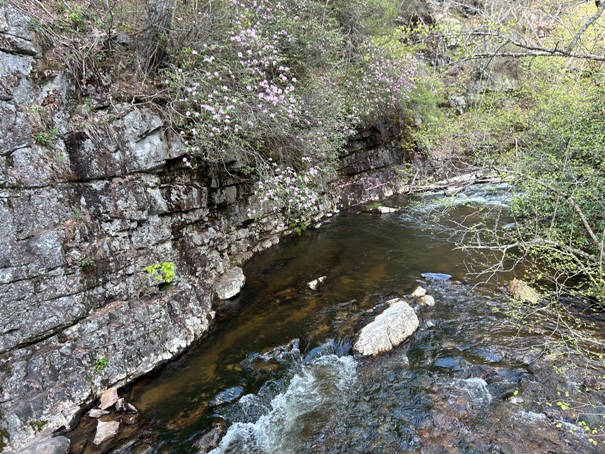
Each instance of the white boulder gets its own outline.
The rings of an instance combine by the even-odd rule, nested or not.
[[[409,304],[402,300],[396,299],[388,302],[390,306],[375,318],[376,319],[363,328],[353,348],[358,353],[364,356],[372,356],[391,350],[400,344],[413,334],[419,326],[419,320],[414,310]]]
[[[245,277],[242,268],[238,267],[235,267],[230,269],[221,276],[215,286],[215,290],[219,299],[225,300],[236,296],[242,289],[245,283]]]

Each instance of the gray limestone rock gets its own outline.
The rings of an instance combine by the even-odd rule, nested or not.
[[[403,342],[415,332],[419,325],[418,317],[412,307],[403,300],[395,300],[387,309],[380,314],[369,324],[363,328],[356,342],[353,347],[355,351],[363,356],[372,356],[391,350]]]
[[[223,300],[231,298],[237,295],[241,290],[245,283],[245,277],[243,271],[240,267],[234,267],[223,274],[219,279],[215,286],[215,290],[218,298]]]
[[[70,441],[67,437],[59,436],[54,438],[46,439],[34,444],[17,451],[11,454],[67,454],[70,447]]]

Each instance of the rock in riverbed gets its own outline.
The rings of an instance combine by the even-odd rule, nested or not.
[[[99,408],[102,410],[106,410],[112,406],[118,401],[118,397],[117,388],[109,388],[105,390],[101,393],[100,400]]]
[[[318,291],[323,285],[325,281],[327,278],[327,276],[323,276],[307,283],[307,287],[314,291]]]
[[[363,328],[353,348],[358,353],[364,356],[372,356],[391,350],[403,342],[415,332],[419,325],[419,320],[413,308],[407,303],[400,299],[395,299],[388,302],[391,306],[380,314],[369,324]]]
[[[110,439],[114,437],[119,432],[120,423],[117,421],[104,422],[99,420],[97,424],[97,428],[93,444],[97,446]]]
[[[411,295],[412,299],[412,305],[415,301],[419,306],[429,306],[431,307],[435,305],[435,298],[430,295],[428,295],[426,290],[422,287],[418,286]]]
[[[507,290],[510,295],[514,298],[523,302],[526,302],[534,304],[538,303],[540,299],[540,295],[537,291],[524,281],[517,279],[513,279],[508,285]]]

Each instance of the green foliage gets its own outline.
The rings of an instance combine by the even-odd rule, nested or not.
[[[84,214],[83,210],[77,207],[74,207],[70,212],[69,216],[71,218],[69,219],[79,220],[83,219],[84,215]]]
[[[390,48],[373,44],[363,31],[377,28],[373,26],[364,27],[359,11],[369,8],[378,11],[388,11],[390,1],[358,2],[354,5],[294,0],[276,5],[264,0],[252,5],[247,1],[226,2],[216,17],[226,17],[231,20],[215,21],[211,36],[202,42],[192,42],[182,52],[179,64],[165,73],[174,97],[180,124],[190,141],[191,151],[212,162],[220,162],[235,151],[241,160],[253,164],[272,156],[281,164],[294,165],[301,155],[314,158],[315,163],[333,158],[358,119],[384,114],[384,107],[399,106],[409,92],[416,64],[411,57],[393,56]],[[346,45],[355,34],[354,46]],[[374,15],[378,22],[384,17]]]
[[[421,143],[429,153],[471,157],[479,165],[496,167],[512,176],[516,195],[512,202],[512,212],[516,222],[515,228],[501,233],[496,242],[500,244],[518,244],[517,248],[508,250],[508,254],[515,253],[527,272],[526,280],[541,284],[545,293],[565,290],[575,296],[601,303],[605,302],[605,277],[602,260],[605,229],[605,152],[601,144],[605,142],[605,90],[599,85],[604,73],[593,65],[561,66],[554,58],[541,57],[519,63],[519,76],[514,89],[488,91],[469,97],[468,108],[461,113],[449,109],[436,125],[425,129]]]
[[[44,426],[49,422],[47,421],[42,420],[38,420],[36,421],[30,421],[30,426],[31,426],[33,430],[38,432],[42,430]]]
[[[93,367],[93,371],[96,373],[99,373],[103,371],[109,364],[109,359],[105,356],[97,356],[95,360],[95,363]]]
[[[317,187],[310,188],[304,178],[311,178],[315,186],[336,167],[338,156],[347,140],[361,124],[373,124],[379,120],[399,118],[413,88],[418,63],[394,36],[398,5],[394,0],[331,2],[292,0],[284,2],[237,0],[213,5],[212,12],[199,7],[207,21],[204,34],[189,37],[172,66],[163,72],[164,83],[169,89],[172,115],[187,144],[190,155],[184,159],[185,165],[193,166],[202,161],[211,165],[231,165],[248,177],[268,182],[283,172],[291,174],[292,181],[281,180],[273,194],[258,193],[256,198],[273,202],[285,216],[290,227],[296,230],[307,227],[317,208],[309,206],[303,193],[305,189],[316,191]],[[312,178],[307,173],[312,167],[319,173]],[[296,193],[291,185],[299,186]]]
[[[591,401],[588,397],[592,391],[599,391],[592,389],[585,385],[577,385],[575,390],[562,392],[557,390],[556,402],[547,401],[543,402],[537,402],[539,406],[550,407],[558,407],[566,416],[567,421],[574,421],[575,425],[567,423],[565,428],[569,433],[578,435],[583,434],[592,445],[605,444],[605,414],[602,414],[602,407],[599,402]],[[558,422],[554,425],[558,428],[563,428],[564,424],[562,422]]]
[[[76,5],[71,7],[69,11],[66,14],[66,18],[68,22],[71,26],[73,28],[77,31],[81,31],[84,26],[86,22],[83,11],[82,7],[80,5]]]
[[[0,450],[3,450],[7,445],[10,438],[10,433],[6,430],[2,428],[0,428]]]
[[[94,259],[88,256],[82,256],[76,260],[76,264],[80,267],[82,268],[89,267],[95,264]]]
[[[513,200],[513,212],[517,219],[518,232],[528,246],[525,250],[542,268],[554,270],[558,278],[555,283],[565,286],[579,296],[605,302],[605,285],[601,255],[605,238],[605,166],[605,152],[601,144],[605,137],[605,119],[602,113],[605,106],[603,99],[605,92],[592,78],[578,81],[573,75],[563,74],[557,84],[544,89],[532,110],[533,121],[525,137],[524,154],[514,163],[513,170],[520,176],[515,180],[519,195]]]
[[[42,24],[40,20],[36,18],[31,18],[28,24],[28,29],[35,32],[40,32],[42,29]],[[1,7],[1,2],[0,5]]]
[[[431,72],[422,69],[415,81],[415,88],[409,93],[409,97],[404,106],[404,116],[422,124],[424,130],[429,137],[430,131],[440,126],[440,121],[444,118],[444,114],[442,110],[439,106],[444,103],[443,88],[441,81]]]
[[[53,146],[56,142],[58,137],[58,128],[53,128],[44,132],[38,132],[34,139],[37,144],[44,146],[49,147]]]
[[[145,267],[145,271],[158,283],[162,283],[169,284],[173,281],[176,276],[175,270],[175,266],[173,262],[162,262],[151,265]]]

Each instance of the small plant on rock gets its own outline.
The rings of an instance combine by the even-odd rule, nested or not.
[[[94,259],[88,256],[84,256],[77,259],[76,262],[77,265],[82,268],[89,267],[95,264]]]
[[[38,432],[42,430],[43,428],[47,423],[47,421],[42,420],[38,420],[36,421],[30,421],[30,426],[31,426],[33,430]]]
[[[40,132],[36,135],[35,140],[36,143],[43,146],[49,147],[53,146],[56,142],[58,137],[58,128],[53,128],[48,131],[44,132]]]
[[[93,370],[95,373],[99,373],[105,369],[109,364],[109,359],[105,356],[97,356],[95,360],[95,364],[94,365]]]
[[[155,282],[162,284],[171,284],[176,276],[175,270],[175,266],[173,262],[161,262],[145,267],[145,271],[152,277]]]

